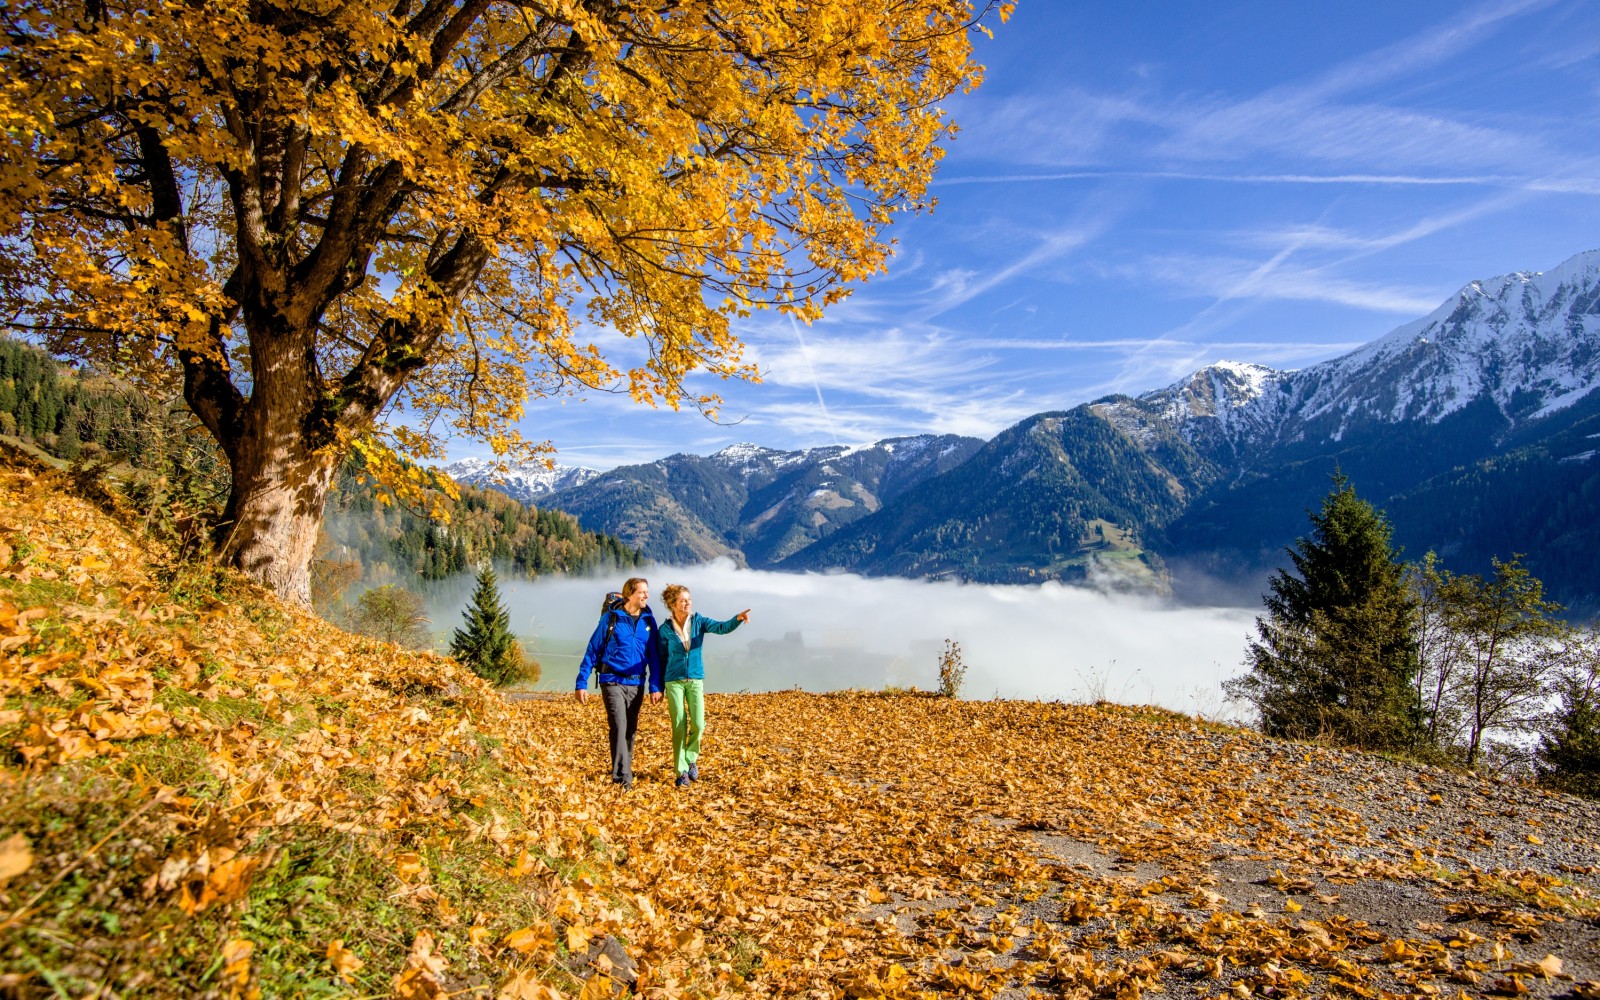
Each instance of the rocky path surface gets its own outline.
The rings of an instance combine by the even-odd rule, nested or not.
[[[1176,997],[1600,996],[1600,804],[1379,758],[1272,740],[1157,710],[1026,702],[958,702],[914,695],[794,694],[711,697],[703,780],[685,791],[672,788],[664,723],[647,714],[640,734],[640,783],[618,801],[606,827],[621,834],[639,888],[679,901],[683,918],[703,933],[731,989],[754,994],[863,997],[962,996],[1131,998],[1159,990]],[[604,762],[601,724],[564,705],[530,704],[561,751],[599,771]]]
[[[1000,981],[980,968],[1007,970],[999,996],[1136,994],[1157,989],[1172,997],[1334,994],[1361,996],[1600,996],[1600,804],[1510,783],[1361,755],[1264,742],[1240,758],[1258,767],[1242,783],[1283,792],[1273,778],[1286,764],[1304,771],[1263,827],[1287,826],[1316,841],[1328,824],[1353,837],[1326,853],[1261,849],[1219,839],[1209,856],[1144,861],[1144,853],[1049,831],[1049,821],[991,820],[1013,834],[1013,849],[1032,853],[1049,874],[1045,887],[1014,895],[893,902],[867,908],[860,916],[939,951],[942,965],[971,970],[970,983]],[[1183,739],[1223,747],[1236,737],[1191,734]],[[963,985],[959,971],[946,980]]]

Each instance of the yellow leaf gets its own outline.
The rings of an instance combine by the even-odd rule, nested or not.
[[[541,981],[537,973],[531,970],[525,970],[517,973],[504,983],[497,992],[495,1000],[565,1000],[565,995],[558,990]]]
[[[525,927],[508,934],[505,939],[506,946],[516,951],[526,954],[554,944],[554,939],[550,928],[546,926],[541,928]],[[584,944],[573,947],[571,943],[574,939],[572,932],[575,928],[569,927],[568,932],[569,949],[575,951],[580,950],[587,945],[587,934],[584,938]]]
[[[602,975],[595,975],[586,982],[579,996],[579,1000],[610,1000],[612,991],[612,982],[609,977]]]
[[[582,951],[588,947],[592,936],[590,929],[582,925],[573,923],[567,926],[565,933],[565,940],[569,951],[576,953]]]
[[[691,928],[679,932],[673,937],[677,949],[692,957],[698,955],[704,951],[704,936],[702,930]]]
[[[223,981],[238,988],[248,984],[250,977],[250,961],[254,948],[254,943],[248,939],[236,938],[226,942],[222,950],[223,967],[222,972]]]
[[[338,977],[344,982],[348,984],[353,982],[353,973],[363,967],[365,963],[351,951],[344,947],[343,939],[337,939],[329,942],[324,955],[333,966]]]
[[[0,842],[0,885],[29,869],[33,863],[33,855],[30,846],[24,834],[18,833]]]
[[[411,881],[425,870],[425,866],[419,854],[412,852],[404,852],[397,855],[394,860],[397,873],[406,881]]]

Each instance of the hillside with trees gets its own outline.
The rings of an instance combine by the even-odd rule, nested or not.
[[[461,486],[454,498],[435,488],[426,508],[395,501],[356,457],[342,466],[326,501],[327,509],[313,567],[314,598],[324,610],[353,584],[414,586],[472,571],[488,562],[514,577],[527,579],[546,574],[581,574],[639,565],[642,556],[613,537],[582,530],[572,516],[557,510],[529,508],[495,491]],[[66,369],[37,347],[0,336],[0,423],[16,440],[98,475],[110,474],[120,490],[145,513],[149,530],[198,550],[206,544],[204,525],[220,517],[227,486],[227,468],[181,403],[154,398],[114,378]]]
[[[856,521],[784,560],[782,569],[841,568],[869,575],[950,576],[985,582],[1028,582],[1043,579],[1083,580],[1096,565],[1136,584],[1148,585],[1160,575],[1160,560],[1148,548],[1148,538],[1181,511],[1194,489],[1214,475],[1211,466],[1174,433],[1155,430],[1160,439],[1139,446],[1086,406],[1064,412],[1038,414],[999,434],[957,467],[915,484],[875,514]]]

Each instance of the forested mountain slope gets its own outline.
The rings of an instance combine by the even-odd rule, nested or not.
[[[1182,510],[1193,491],[1216,474],[1209,464],[1176,434],[1154,427],[1145,442],[1137,443],[1085,406],[1071,411],[1036,415],[1001,433],[956,469],[916,485],[875,516],[860,521],[786,560],[782,567],[797,569],[841,568],[874,575],[943,576],[998,582],[1085,578],[1095,565],[1133,585],[1150,585],[1156,565],[1147,551],[1145,538]]]
[[[0,432],[64,460],[104,465],[144,511],[150,528],[191,537],[204,517],[219,514],[227,479],[226,466],[180,400],[167,400],[132,390],[115,378],[66,368],[38,348],[0,336]],[[574,518],[557,510],[530,508],[497,492],[462,486],[459,500],[443,502],[451,521],[439,524],[424,513],[382,501],[353,460],[341,469],[329,497],[313,580],[320,589],[362,581],[375,584],[443,579],[490,559],[514,576],[530,577],[546,573],[584,573],[640,564],[640,554],[615,538],[581,529]]]
[[[679,454],[651,463],[614,469],[577,486],[553,492],[546,502],[575,514],[586,527],[616,535],[655,559],[668,562],[696,562],[724,555],[757,567],[772,566],[843,527],[875,512],[920,482],[962,464],[983,442],[956,436],[923,435],[882,441],[863,447],[832,446],[789,452],[738,444],[709,456]]]

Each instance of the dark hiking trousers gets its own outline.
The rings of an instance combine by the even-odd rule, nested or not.
[[[633,778],[631,763],[633,745],[639,716],[643,701],[643,685],[601,683],[600,688],[607,715],[613,782],[631,786]]]

